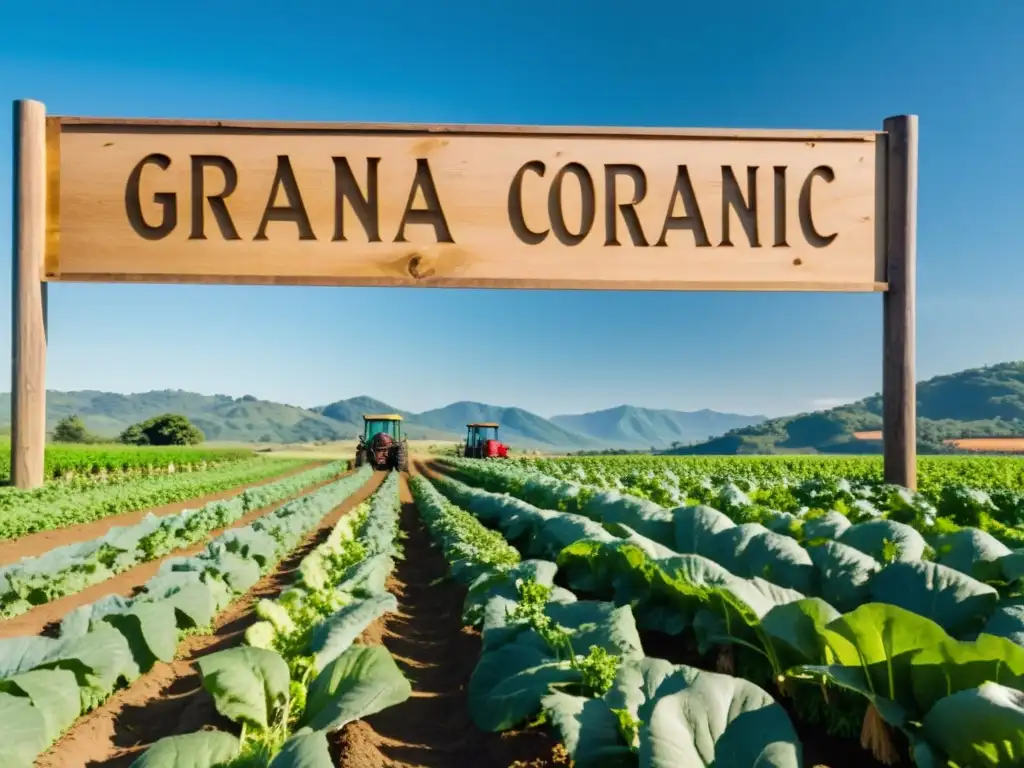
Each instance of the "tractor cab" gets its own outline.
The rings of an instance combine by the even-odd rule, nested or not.
[[[464,449],[464,458],[508,458],[508,447],[500,442],[498,438],[499,424],[492,422],[472,423],[467,425],[467,437]]]
[[[402,418],[399,414],[363,414],[364,428],[356,449],[355,466],[359,467],[365,464],[371,464],[375,470],[397,469],[401,471],[408,471],[408,452],[407,441],[403,438],[401,426]]]

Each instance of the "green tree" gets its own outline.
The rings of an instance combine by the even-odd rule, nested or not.
[[[119,440],[123,443],[138,445],[164,446],[171,445],[195,445],[204,441],[205,437],[202,431],[188,420],[184,415],[176,414],[163,414],[130,426],[121,433]]]
[[[58,421],[53,431],[53,439],[56,442],[69,443],[87,443],[95,441],[95,437],[89,432],[80,416],[74,414],[63,418]]]

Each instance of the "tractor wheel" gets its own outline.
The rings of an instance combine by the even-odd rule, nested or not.
[[[354,464],[354,468],[358,469],[358,468],[362,467],[365,462],[364,453],[361,449],[357,449],[355,456]]]
[[[403,442],[397,447],[396,454],[396,466],[399,472],[408,472],[408,448],[407,443]]]

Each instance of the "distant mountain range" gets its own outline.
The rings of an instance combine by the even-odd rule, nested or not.
[[[1012,361],[934,377],[916,384],[918,451],[925,452],[948,450],[944,442],[961,438],[1024,437],[1024,361]],[[882,397],[876,394],[856,402],[827,410],[762,421],[755,425],[744,426],[702,443],[674,450],[673,453],[706,454],[807,453],[870,453],[882,451],[881,439],[863,439],[882,427]]]
[[[625,405],[611,409],[576,415],[562,415],[548,419],[522,409],[461,401],[421,413],[408,412],[367,396],[360,396],[309,409],[258,399],[252,396],[204,395],[176,389],[126,395],[99,391],[47,392],[47,425],[51,430],[58,420],[73,413],[81,416],[89,429],[103,436],[115,436],[129,425],[161,413],[182,413],[201,428],[209,441],[279,442],[286,443],[354,438],[362,430],[362,413],[396,412],[404,416],[404,432],[410,439],[463,440],[467,422],[496,420],[501,426],[501,439],[515,447],[556,450],[658,449],[705,440],[735,428],[764,422],[765,416],[748,416],[704,410],[692,412],[648,409]],[[0,393],[0,427],[10,424],[10,395]]]

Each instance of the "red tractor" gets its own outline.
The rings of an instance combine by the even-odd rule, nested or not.
[[[355,468],[369,463],[375,470],[396,469],[400,471],[408,471],[408,444],[401,434],[401,416],[397,414],[373,414],[364,416],[364,431],[360,438],[356,449]]]
[[[486,423],[472,423],[467,425],[468,432],[463,454],[467,458],[508,458],[508,447],[498,440],[498,424],[491,422]]]

